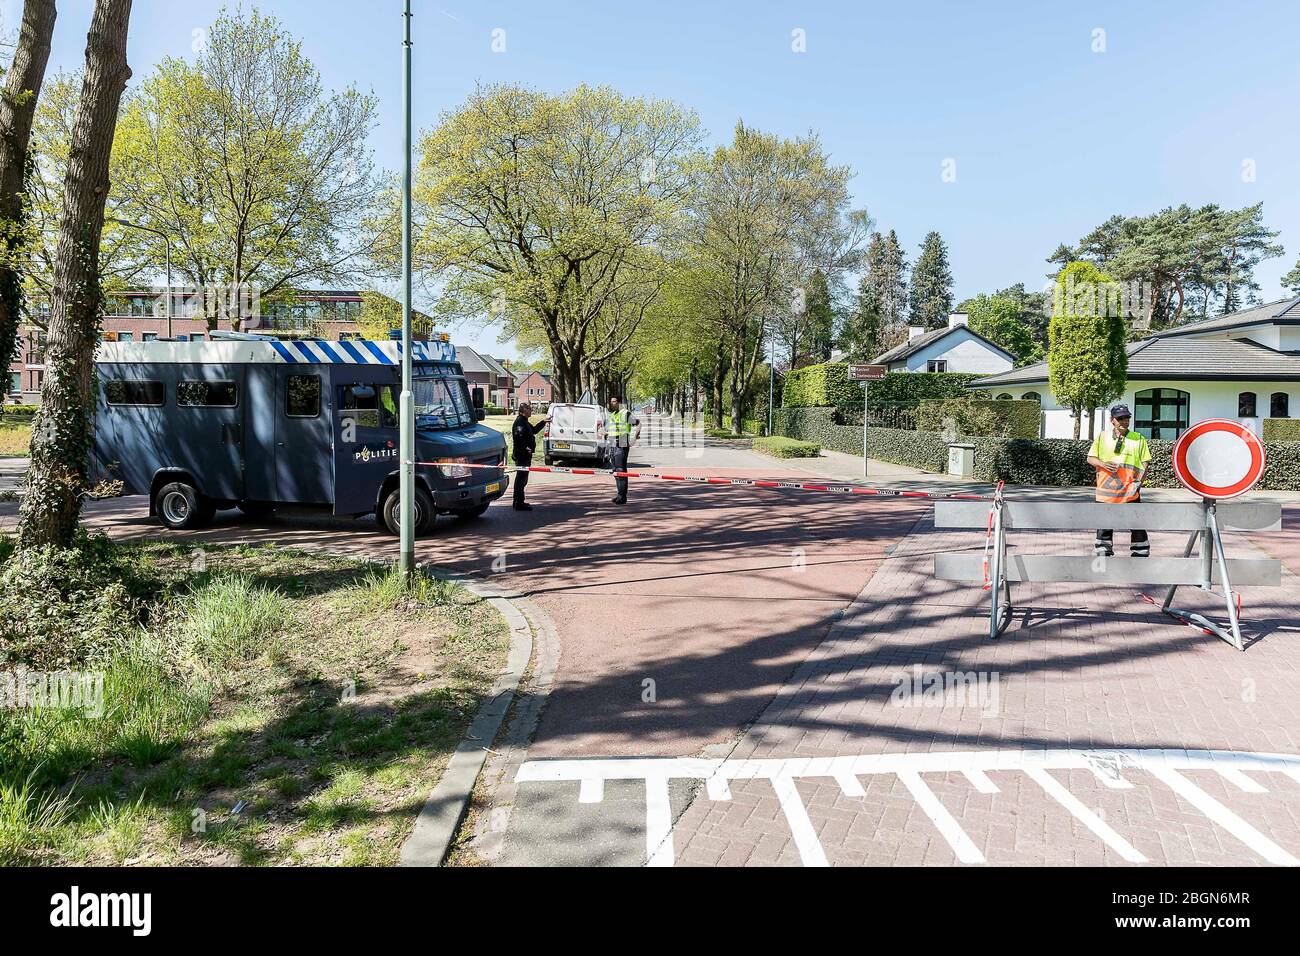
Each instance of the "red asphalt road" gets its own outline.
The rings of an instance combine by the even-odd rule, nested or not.
[[[441,518],[436,532],[417,541],[417,560],[482,576],[526,594],[551,617],[562,643],[558,671],[530,755],[694,755],[707,745],[729,741],[754,719],[874,573],[887,548],[901,540],[930,506],[925,500],[859,498],[825,493],[633,481],[628,505],[612,505],[613,481],[606,477],[530,484],[531,512],[516,512],[500,501],[479,521],[463,523]],[[184,536],[197,542],[258,541],[382,558],[396,557],[396,541],[367,519],[341,521],[292,517],[257,523],[236,512],[221,512],[213,526]],[[148,513],[142,498],[88,504],[85,523],[119,536],[170,536]],[[684,473],[755,477],[751,471],[695,468]],[[807,478],[806,474],[774,471],[763,478]]]

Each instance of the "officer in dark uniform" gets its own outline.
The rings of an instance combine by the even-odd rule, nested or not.
[[[515,465],[521,467],[530,467],[535,449],[535,435],[544,429],[550,417],[533,425],[529,420],[532,410],[530,402],[522,402],[518,409],[518,415],[512,426],[512,455]],[[523,511],[532,510],[533,506],[525,502],[525,490],[530,472],[518,470],[515,474],[513,509]]]

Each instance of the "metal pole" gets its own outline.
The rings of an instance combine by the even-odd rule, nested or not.
[[[868,476],[868,408],[867,403],[869,382],[864,379],[863,384],[864,407],[863,408],[863,432],[864,478]]]
[[[412,342],[411,311],[412,288],[411,265],[412,120],[411,95],[411,1],[405,0],[404,9],[403,74],[404,152],[402,205],[402,295],[401,390],[399,404],[399,454],[401,465],[399,480],[400,540],[399,571],[408,581],[414,572],[414,466],[415,448],[412,394],[412,372],[411,349]]]
[[[170,241],[164,235],[165,245],[166,271],[167,286],[166,295],[166,337],[170,340],[173,336],[172,313],[172,278],[170,248]]]
[[[770,345],[769,376],[769,397],[768,412],[767,433],[770,437],[773,433],[773,417],[774,383],[775,341],[774,337]]]

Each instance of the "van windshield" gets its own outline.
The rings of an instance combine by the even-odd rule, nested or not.
[[[473,408],[464,380],[438,375],[413,377],[412,382],[414,413],[418,427],[428,429],[449,429],[471,424],[475,421]]]

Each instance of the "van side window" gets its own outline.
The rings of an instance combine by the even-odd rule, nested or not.
[[[187,407],[235,407],[237,403],[237,387],[234,381],[181,380],[177,386],[177,405]]]
[[[290,417],[315,418],[320,414],[321,402],[321,380],[319,375],[288,375],[286,386],[286,415]]]
[[[163,406],[165,399],[165,389],[162,382],[115,379],[104,382],[105,397],[109,405],[136,406]]]
[[[339,419],[351,419],[360,427],[372,427],[395,428],[397,424],[397,400],[395,387],[390,385],[353,384],[341,386],[338,413]]]

